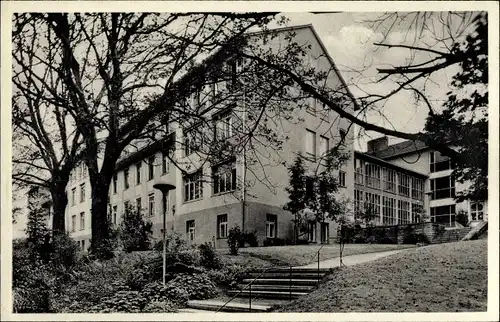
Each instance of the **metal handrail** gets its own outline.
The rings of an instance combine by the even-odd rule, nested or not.
[[[237,293],[222,305],[215,313],[219,312],[221,310],[229,303],[237,297],[245,290],[249,287],[250,296],[249,297],[249,309],[251,313],[251,285],[259,278],[265,273],[273,269],[281,270],[288,269],[290,270],[290,301],[291,299],[291,275],[293,266],[291,265],[286,267],[280,266],[272,266],[265,269],[252,280],[247,284]],[[318,283],[319,281],[319,254],[322,249],[325,245],[324,243],[314,254],[314,255],[311,260],[311,261],[304,265],[308,265],[312,263],[313,262],[315,257],[317,256],[318,266]]]

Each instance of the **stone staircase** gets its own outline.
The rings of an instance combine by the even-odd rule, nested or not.
[[[433,236],[431,243],[435,244],[436,243],[446,243],[460,241],[473,229],[470,227],[465,227],[463,228],[449,229],[444,231],[442,234]]]
[[[476,239],[478,238],[486,232],[487,234],[488,226],[488,222],[486,221],[480,223],[471,229],[461,240],[464,241]]]
[[[261,270],[252,271],[246,276],[241,281],[235,288],[227,292],[229,298],[235,297],[232,301],[225,305],[221,310],[227,312],[266,312],[270,310],[273,305],[296,299],[309,293],[313,290],[324,277],[332,271],[330,268],[291,268],[277,269],[279,268],[265,271]],[[227,300],[206,300],[202,301],[187,301],[188,308],[193,309],[209,311],[216,311],[224,305]]]

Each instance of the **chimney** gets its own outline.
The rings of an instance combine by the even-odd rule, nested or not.
[[[368,141],[367,145],[368,149],[367,153],[373,153],[378,152],[382,150],[384,150],[388,148],[388,140],[387,136],[383,136],[383,137],[378,138]]]

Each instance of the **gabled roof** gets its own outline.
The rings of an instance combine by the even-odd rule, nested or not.
[[[408,140],[393,145],[389,145],[386,149],[370,153],[373,156],[377,157],[381,159],[390,159],[404,155],[417,152],[417,151],[421,151],[429,148],[425,142],[417,140],[413,141],[414,140]]]

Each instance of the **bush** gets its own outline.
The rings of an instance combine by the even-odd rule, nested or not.
[[[126,252],[146,250],[150,249],[150,240],[152,233],[152,222],[145,222],[142,212],[129,206],[125,211],[123,219],[119,227],[119,234],[120,240]]]
[[[151,282],[144,287],[141,292],[141,296],[145,297],[149,302],[154,301],[180,303],[184,303],[189,299],[189,295],[185,289],[166,284],[165,286],[159,282]]]
[[[142,311],[144,313],[174,313],[178,311],[176,306],[174,302],[168,301],[152,301],[146,305]]]
[[[263,246],[284,246],[285,244],[285,240],[281,238],[266,238],[268,239],[264,240]]]
[[[240,242],[240,248],[242,248],[246,246],[247,245],[250,247],[257,247],[258,245],[257,232],[255,231],[251,232],[248,232],[242,233],[242,236]]]
[[[119,291],[111,296],[101,299],[100,303],[90,308],[90,312],[95,313],[97,312],[102,313],[123,312],[130,313],[139,313],[144,308],[148,301],[137,291]]]
[[[207,273],[208,277],[218,286],[222,288],[232,288],[236,286],[239,282],[251,269],[247,267],[236,264],[225,266],[221,269],[217,270],[209,270]]]
[[[222,267],[222,264],[220,258],[216,252],[215,251],[214,247],[209,243],[204,243],[206,244],[199,245],[198,250],[199,248],[200,256],[200,265],[206,268],[211,269],[218,269]]]
[[[185,250],[189,248],[186,242],[179,233],[172,231],[168,232],[167,232],[166,236],[167,252],[176,253],[180,251]],[[159,240],[154,246],[153,249],[157,251],[162,252],[163,250],[163,240]]]
[[[68,232],[63,234],[59,234],[54,236],[52,246],[53,249],[52,258],[53,263],[57,266],[62,266],[66,268],[70,268],[75,264],[77,259],[78,245],[73,239],[69,237]]]
[[[235,226],[229,230],[228,235],[227,242],[230,249],[230,254],[233,255],[238,255],[239,245],[240,247],[240,242],[242,239],[242,233],[239,227],[240,226]]]
[[[214,297],[217,293],[216,286],[207,274],[202,273],[200,274],[178,274],[175,278],[171,280],[166,284],[166,288],[170,290],[175,290],[179,292],[186,292],[190,299],[206,299]]]
[[[463,210],[459,210],[456,216],[455,220],[460,224],[465,227],[467,227],[469,222],[468,215],[468,213],[467,212]]]

